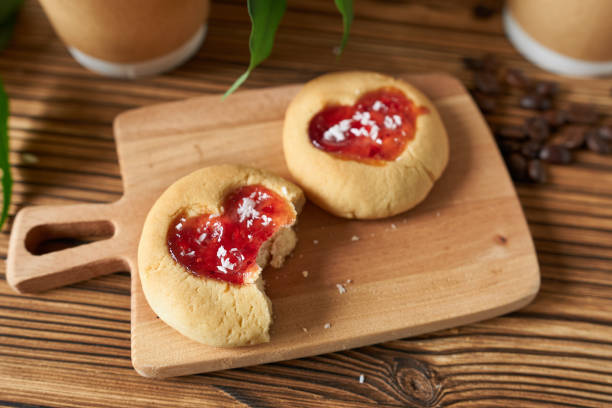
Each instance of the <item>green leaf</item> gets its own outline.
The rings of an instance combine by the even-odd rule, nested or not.
[[[353,0],[335,0],[335,4],[339,11],[342,15],[343,23],[343,36],[342,41],[340,47],[340,53],[343,51],[347,43],[354,15],[353,10]]]
[[[8,129],[9,103],[1,79],[0,82],[0,167],[2,170],[2,181],[3,199],[2,212],[0,218],[0,229],[7,218],[11,199],[12,187],[12,179],[10,170],[9,157]]]
[[[250,55],[250,63],[246,72],[239,77],[223,96],[225,98],[235,91],[238,87],[244,83],[254,68],[266,59],[270,54],[274,44],[275,35],[286,8],[286,0],[248,0],[247,4],[248,10],[252,25],[249,43]]]

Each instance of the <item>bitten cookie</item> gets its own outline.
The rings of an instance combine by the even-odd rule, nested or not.
[[[241,346],[269,341],[269,328],[272,322],[271,302],[265,294],[261,271],[269,261],[272,266],[279,268],[298,240],[292,228],[305,201],[302,191],[292,183],[265,171],[239,166],[221,165],[204,168],[188,175],[175,182],[160,196],[151,209],[144,224],[138,250],[138,268],[144,294],[153,311],[167,324],[191,339],[212,346]]]
[[[413,86],[401,80],[371,72],[343,72],[324,75],[307,83],[289,105],[285,118],[283,134],[283,145],[286,162],[291,174],[313,202],[335,215],[348,218],[373,219],[391,216],[412,208],[424,199],[442,173],[448,161],[449,149],[447,134],[437,110],[428,98]]]

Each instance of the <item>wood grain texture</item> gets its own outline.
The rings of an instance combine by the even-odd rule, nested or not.
[[[452,77],[440,74],[401,76],[429,96],[438,109],[448,131],[452,153],[448,168],[428,198],[413,211],[379,221],[351,221],[334,217],[308,203],[299,218],[298,234],[299,242],[292,256],[280,270],[267,269],[264,273],[268,295],[274,304],[274,320],[270,343],[237,349],[223,349],[204,346],[184,337],[158,319],[146,302],[137,273],[132,274],[132,362],[137,371],[146,377],[169,377],[285,360],[362,346],[433,331],[485,319],[520,308],[533,299],[540,284],[538,266],[530,234],[510,179],[484,120],[466,90]],[[115,122],[116,139],[125,187],[124,205],[130,207],[129,236],[137,235],[151,202],[173,181],[201,167],[221,163],[246,164],[270,170],[289,178],[280,141],[285,110],[300,86],[287,86],[239,93],[221,104],[218,96],[198,98],[134,110],[121,114]],[[135,264],[136,246],[131,249],[129,264]],[[340,295],[336,284],[342,284],[347,292]],[[304,269],[309,272],[308,279],[301,276]]]
[[[510,315],[437,333],[317,357],[201,375],[151,381],[137,375],[130,364],[130,281],[128,273],[118,273],[35,296],[16,295],[5,282],[0,284],[0,405],[15,407],[220,406],[236,407],[319,406],[359,407],[384,406],[606,407],[612,405],[612,212],[611,157],[584,152],[572,167],[552,167],[551,183],[543,186],[520,184],[517,189],[534,238],[542,273],[542,288],[532,305]],[[213,2],[207,41],[194,59],[169,75],[129,82],[101,78],[82,69],[72,60],[51,29],[36,1],[26,1],[12,46],[0,53],[0,71],[11,100],[11,158],[15,180],[12,216],[18,209],[34,204],[109,203],[123,194],[111,124],[117,114],[131,108],[222,91],[241,73],[248,62],[248,16],[242,1]],[[255,71],[245,87],[257,88],[303,82],[332,69],[371,69],[388,73],[448,71],[470,86],[471,74],[462,68],[461,58],[489,52],[533,77],[561,81],[560,102],[592,102],[611,119],[610,79],[564,79],[539,71],[518,55],[503,35],[499,15],[487,20],[475,20],[470,9],[479,0],[356,1],[356,17],[351,40],[342,59],[336,60],[331,51],[341,38],[340,18],[329,0],[301,2],[291,1],[271,58]],[[487,119],[494,125],[520,122],[528,113],[516,108],[517,94],[505,93],[498,112]],[[0,255],[6,257],[9,224],[0,238]],[[358,382],[359,374],[366,376],[363,385]]]

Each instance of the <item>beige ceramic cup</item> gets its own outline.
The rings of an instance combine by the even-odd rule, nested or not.
[[[55,30],[75,59],[86,68],[107,76],[130,78],[160,73],[171,69],[181,64],[191,57],[199,48],[205,36],[206,25],[209,9],[209,0],[39,0]]]
[[[527,59],[544,69],[560,74],[580,76],[612,75],[612,0],[508,0],[503,15],[506,33],[513,44]]]

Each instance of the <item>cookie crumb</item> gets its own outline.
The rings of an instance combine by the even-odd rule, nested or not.
[[[359,377],[359,383],[362,384],[364,383],[365,379],[365,378],[364,374],[360,374]]]
[[[305,333],[309,332],[308,331],[308,329],[304,327],[302,327],[302,331]]]
[[[331,328],[331,324],[329,323],[325,323],[324,328],[324,329],[328,329]]]
[[[302,273],[303,277],[306,278],[310,275],[309,274],[308,270],[303,270]]]
[[[344,294],[345,292],[346,294],[346,289],[343,285],[338,283],[337,285],[336,283],[336,286],[340,295]]]
[[[351,238],[351,241],[359,241],[360,239],[357,235],[353,235]]]
[[[391,229],[397,229],[397,228],[396,224],[392,223],[391,225]]]
[[[319,241],[315,239],[314,241],[313,239],[313,244],[317,245],[319,242]]]

